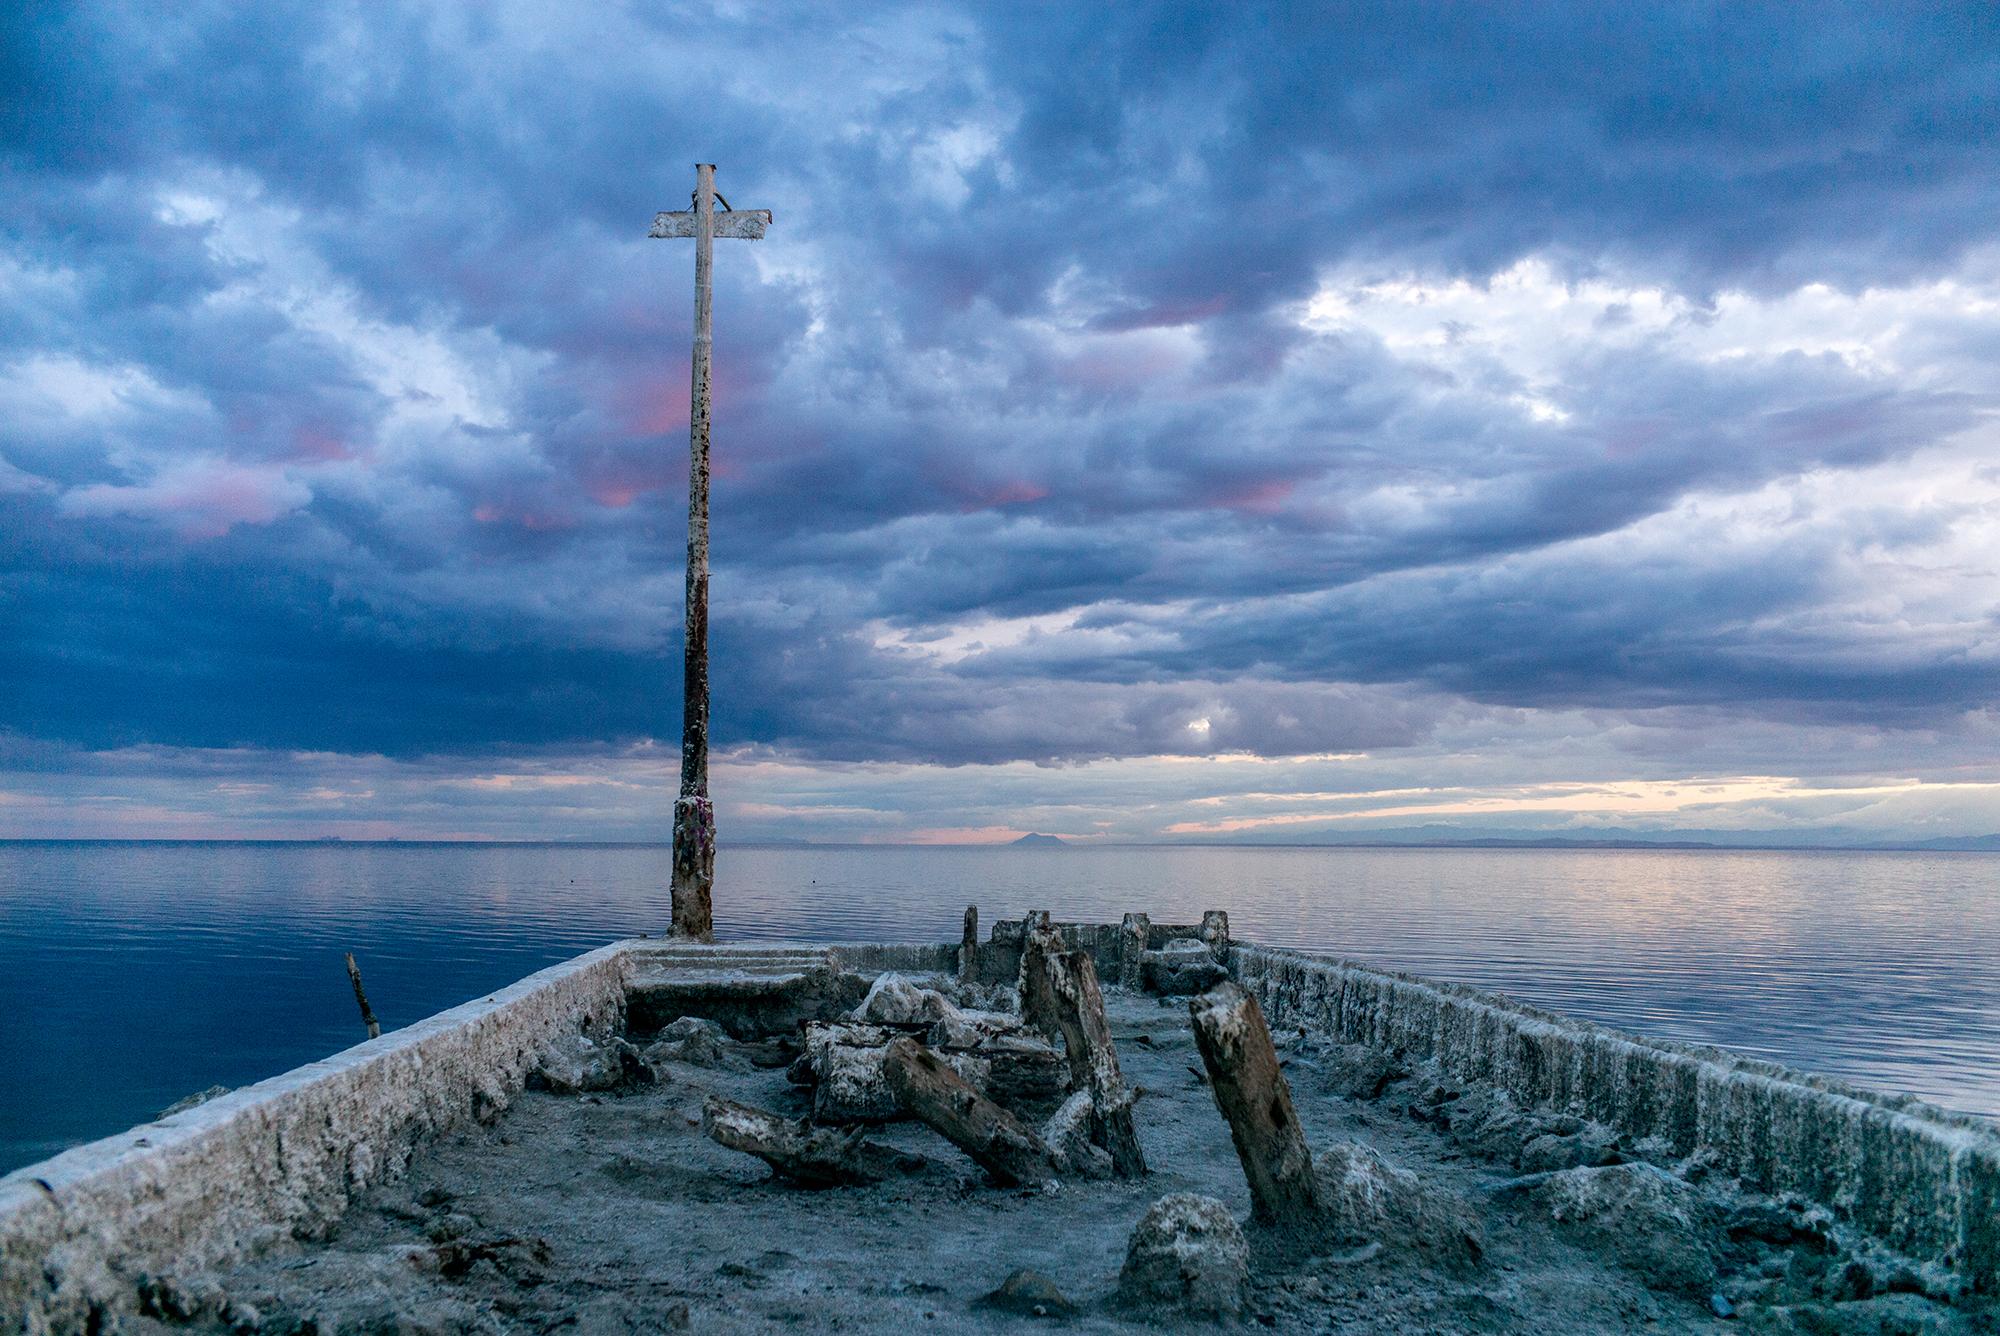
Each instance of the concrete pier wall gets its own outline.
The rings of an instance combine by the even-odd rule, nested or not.
[[[623,1023],[627,945],[615,944],[535,974],[495,994],[155,1122],[82,1146],[0,1178],[0,1329],[35,1333],[94,1330],[93,1313],[128,1308],[140,1273],[206,1270],[289,1238],[315,1238],[341,1217],[353,1195],[403,1171],[415,1146],[440,1131],[505,1108],[548,1043],[564,1033],[613,1029]]]
[[[1435,1062],[1458,1079],[1497,1086],[1524,1108],[1546,1108],[1597,1120],[1634,1138],[1659,1137],[1681,1154],[1712,1147],[1720,1170],[1766,1192],[1789,1193],[1820,1203],[1911,1257],[1950,1265],[1982,1292],[2000,1291],[2000,1128],[1905,1098],[1893,1098],[1713,1049],[1641,1039],[1474,990],[1301,952],[1237,945],[1227,953],[1231,972],[1258,996],[1273,1026],[1290,1026]]]
[[[1087,950],[1102,980],[1116,980],[1128,943],[1122,924],[1099,924],[1075,922],[1052,922],[1068,950]],[[976,981],[983,984],[1011,984],[1017,980],[1026,920],[999,920],[991,926],[989,940],[980,945]],[[1173,941],[1201,939],[1205,933],[1216,931],[1210,924],[1156,924],[1148,924],[1146,947],[1155,950]],[[1226,914],[1219,929],[1226,941]],[[954,962],[959,953],[951,947]]]

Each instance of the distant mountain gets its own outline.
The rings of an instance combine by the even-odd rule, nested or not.
[[[1010,847],[1055,848],[1069,848],[1068,842],[1058,836],[1036,833],[1029,833],[1012,842]]]

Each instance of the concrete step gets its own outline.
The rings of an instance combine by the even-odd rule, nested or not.
[[[866,987],[857,976],[832,971],[833,954],[825,948],[743,947],[673,944],[636,953],[626,989],[628,1024],[635,1035],[649,1034],[677,1016],[690,1015],[718,1020],[739,1039],[793,1032],[801,1020],[830,1016],[852,1006]]]

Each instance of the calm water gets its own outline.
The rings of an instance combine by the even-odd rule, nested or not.
[[[2000,1113],[2000,856],[1692,851],[724,848],[716,920],[725,938],[956,940],[963,906],[978,902],[985,923],[1041,906],[1064,918],[1105,921],[1142,907],[1159,920],[1190,921],[1205,907],[1227,907],[1238,936],[1319,949],[1493,988],[1563,1011],[1658,1035],[1706,1041],[1983,1114]],[[667,851],[657,847],[340,845],[0,844],[0,1171],[146,1119],[180,1096],[216,1084],[240,1086],[347,1046],[361,1037],[341,952],[355,950],[384,1026],[403,1025],[608,940],[665,927]]]

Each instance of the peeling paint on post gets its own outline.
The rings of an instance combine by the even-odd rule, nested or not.
[[[715,846],[713,806],[708,793],[708,734],[709,712],[708,661],[709,525],[708,515],[712,330],[712,244],[716,236],[761,239],[771,221],[770,212],[725,210],[719,219],[715,212],[714,165],[697,164],[697,189],[691,211],[657,213],[649,236],[656,238],[692,237],[696,241],[694,329],[691,368],[689,534],[687,550],[683,737],[680,794],[675,805],[673,829],[672,929],[675,936],[707,940],[712,936],[712,892]]]

